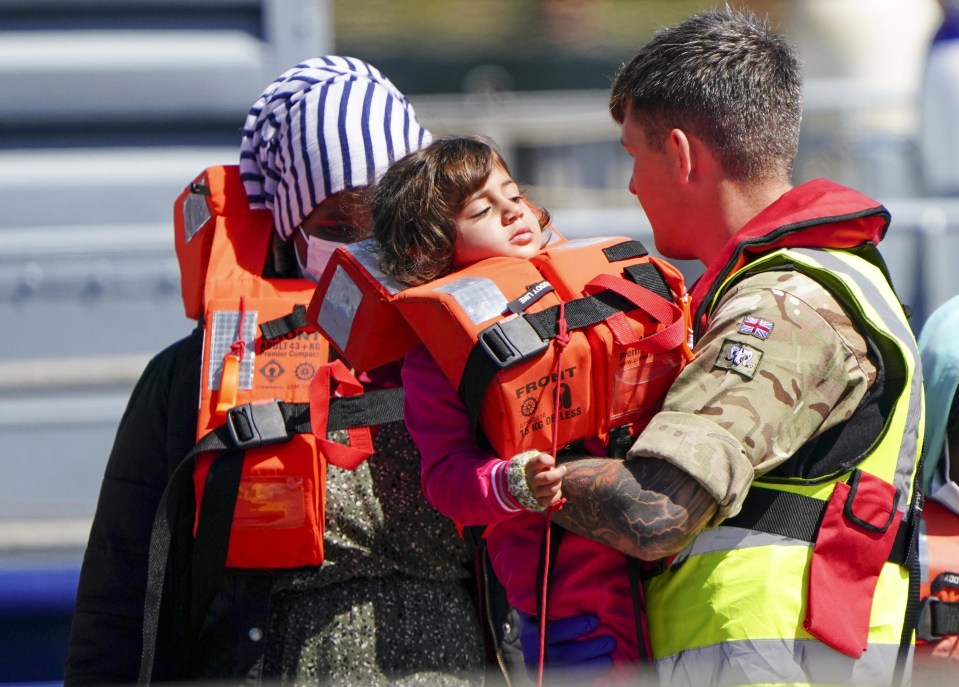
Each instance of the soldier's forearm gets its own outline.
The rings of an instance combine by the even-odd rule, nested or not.
[[[602,458],[583,458],[566,463],[568,471],[563,480],[563,494],[568,500],[562,509],[553,513],[552,519],[565,528],[644,560],[653,560],[679,551],[706,525],[717,509],[717,502],[701,485],[684,472],[664,461],[653,459],[635,459],[626,461]]]

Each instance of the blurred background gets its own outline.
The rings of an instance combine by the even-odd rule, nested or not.
[[[240,124],[265,85],[301,59],[328,53],[358,56],[379,67],[413,101],[421,122],[435,133],[480,133],[493,137],[532,196],[552,210],[556,226],[567,235],[628,234],[651,242],[648,223],[626,187],[630,167],[605,106],[613,73],[659,28],[718,3],[694,0],[114,0],[0,0],[0,389],[0,683],[59,681],[76,578],[113,435],[131,389],[149,357],[187,333],[194,325],[183,316],[172,230],[172,202],[186,184],[208,165],[237,163]],[[760,0],[729,3],[765,14],[799,47],[805,62],[805,116],[795,183],[825,176],[877,198],[892,211],[893,223],[884,251],[901,298],[911,306],[916,333],[929,312],[959,290],[959,168],[959,39],[943,25],[951,0]],[[682,265],[690,280],[698,275],[698,265]]]

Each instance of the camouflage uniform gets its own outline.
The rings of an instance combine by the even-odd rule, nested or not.
[[[684,369],[666,397],[664,406],[631,448],[629,457],[652,456],[668,461],[694,477],[715,497],[721,507],[712,525],[739,512],[752,480],[782,463],[810,439],[850,417],[875,377],[875,367],[868,357],[865,342],[832,294],[801,272],[763,272],[747,278],[732,287],[717,306],[695,348],[695,359]]]

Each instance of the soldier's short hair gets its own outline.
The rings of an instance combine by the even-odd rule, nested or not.
[[[728,8],[700,13],[671,28],[660,30],[616,75],[608,104],[613,118],[622,125],[628,115],[642,125],[648,146],[660,150],[670,129],[678,128],[703,140],[716,155],[728,175],[737,180],[789,179],[797,152],[802,108],[801,64],[797,54],[784,37],[774,32],[766,19]]]

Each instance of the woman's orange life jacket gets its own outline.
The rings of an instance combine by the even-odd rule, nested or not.
[[[245,405],[276,400],[288,403],[309,403],[309,386],[319,366],[329,362],[329,345],[320,333],[305,326],[270,337],[262,334],[261,325],[285,316],[308,303],[316,285],[305,279],[266,279],[260,276],[271,249],[272,217],[268,211],[251,210],[236,166],[219,166],[206,169],[181,193],[175,204],[176,251],[180,265],[183,300],[187,316],[199,320],[205,328],[197,432],[199,438],[230,421],[236,421]],[[323,559],[325,460],[312,433],[296,434],[281,443],[246,448],[232,523],[226,566],[233,568],[287,568],[321,564]],[[198,527],[203,506],[208,474],[217,454],[204,452],[196,460],[194,475]]]
[[[530,259],[491,257],[424,285],[404,289],[375,268],[375,244],[369,241],[339,249],[319,285],[307,316],[356,367],[349,354],[360,355],[359,366],[403,356],[410,346],[421,340],[463,399],[473,421],[498,455],[507,458],[529,448],[551,450],[555,426],[557,447],[594,436],[607,443],[613,438],[618,452],[659,408],[666,392],[689,357],[683,275],[668,263],[649,257],[639,242],[620,237],[558,242]],[[561,303],[569,337],[565,347],[557,345]],[[364,319],[362,331],[353,327],[362,313],[386,313],[378,322]]]

